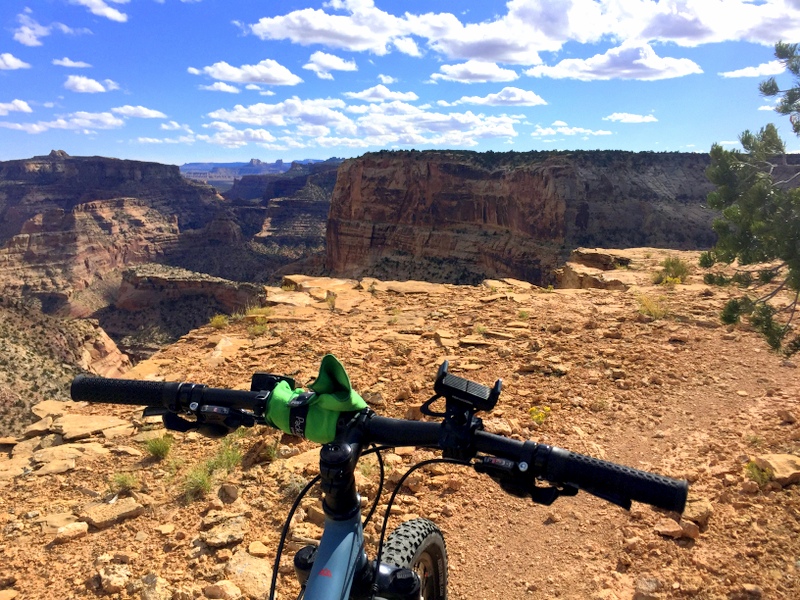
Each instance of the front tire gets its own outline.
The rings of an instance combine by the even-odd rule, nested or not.
[[[430,520],[418,518],[403,523],[392,532],[387,539],[384,548],[382,562],[399,567],[409,568],[416,572],[420,579],[422,600],[447,600],[447,553],[443,536],[439,528]]]

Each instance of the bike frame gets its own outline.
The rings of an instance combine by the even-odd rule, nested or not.
[[[364,541],[360,509],[354,516],[346,520],[338,521],[326,516],[323,533],[307,584],[304,599],[309,600],[345,600],[349,598],[355,574],[366,566],[367,558],[364,549]]]
[[[419,596],[419,578],[413,571],[389,565],[372,565],[365,552],[360,498],[355,487],[354,469],[361,454],[361,444],[344,442],[323,445],[320,451],[320,477],[324,496],[323,505],[325,520],[319,546],[313,560],[306,584],[304,598],[308,600],[358,600],[376,597],[392,600],[417,600]],[[404,571],[403,575],[398,576],[399,571]]]

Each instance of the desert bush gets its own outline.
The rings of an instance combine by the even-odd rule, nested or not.
[[[160,460],[164,459],[168,454],[175,439],[170,435],[164,435],[158,438],[154,438],[150,439],[145,442],[145,447],[150,455]]]
[[[689,265],[682,259],[675,257],[667,257],[661,264],[662,269],[653,274],[653,283],[657,284],[672,285],[679,283],[683,283],[689,275]]]
[[[663,299],[664,298],[655,299],[649,296],[642,294],[637,297],[637,301],[639,305],[639,312],[656,320],[663,318],[669,313]]]
[[[138,479],[131,473],[114,473],[110,479],[109,486],[112,492],[119,494],[120,493],[128,493],[139,486]]]
[[[772,478],[772,473],[770,469],[762,469],[753,461],[749,461],[745,467],[745,471],[749,479],[756,482],[760,487],[766,486]]]
[[[216,329],[221,329],[227,326],[229,321],[228,317],[221,314],[217,314],[212,317],[209,322],[210,326]]]

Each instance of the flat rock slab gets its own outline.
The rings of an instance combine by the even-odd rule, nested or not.
[[[80,518],[98,529],[104,529],[122,520],[139,516],[143,513],[144,507],[132,498],[128,497],[120,499],[112,504],[91,504],[85,507],[81,513]]]
[[[74,457],[69,459],[54,460],[44,464],[41,468],[34,472],[34,475],[40,476],[64,473],[73,470],[75,467],[75,461]]]
[[[26,456],[10,458],[9,460],[0,460],[0,483],[10,481],[15,477],[23,474],[26,469],[30,467],[30,459]]]
[[[248,529],[249,523],[247,518],[243,516],[237,516],[225,520],[214,526],[210,530],[201,532],[200,535],[201,540],[211,547],[222,547],[242,542]]]
[[[45,534],[56,534],[60,529],[77,521],[77,517],[71,513],[55,513],[45,516],[41,522],[42,532]]]
[[[91,436],[92,434],[99,433],[104,430],[120,426],[128,425],[128,422],[114,416],[102,415],[91,415],[91,416],[71,414],[66,414],[57,418],[53,424],[52,429],[61,434],[65,440],[76,440]]]
[[[420,281],[381,281],[371,278],[365,278],[360,281],[361,287],[365,290],[371,290],[385,292],[391,292],[401,294],[444,294],[448,293],[448,288],[443,284],[439,284]]]
[[[800,457],[790,454],[765,454],[755,458],[755,462],[758,467],[762,469],[768,470],[772,473],[771,478],[782,486],[786,486],[791,484],[800,482]]]
[[[88,443],[75,443],[53,446],[39,450],[33,453],[33,460],[37,463],[46,463],[58,460],[64,460],[96,456],[103,456],[109,454],[111,451],[96,442],[90,442]]]
[[[31,407],[31,411],[42,420],[48,416],[55,418],[64,415],[80,407],[86,406],[87,403],[70,401],[44,400]]]

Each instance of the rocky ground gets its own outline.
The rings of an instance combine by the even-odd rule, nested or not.
[[[628,290],[544,290],[516,281],[488,281],[476,287],[362,280],[359,290],[350,283],[293,278],[297,290],[271,290],[272,311],[198,329],[134,368],[129,377],[192,381],[247,389],[253,370],[292,374],[302,385],[311,382],[325,353],[337,355],[375,411],[388,416],[412,416],[430,395],[437,366],[447,358],[454,372],[489,385],[501,377],[505,386],[498,407],[484,419],[487,429],[524,439],[528,438],[691,481],[690,503],[683,517],[636,504],[629,513],[583,493],[545,508],[504,494],[491,480],[462,468],[434,466],[411,479],[390,519],[392,525],[417,515],[434,519],[445,533],[450,560],[450,597],[456,600],[499,597],[539,599],[800,598],[800,498],[798,458],[774,455],[800,455],[800,385],[796,365],[771,352],[756,332],[722,326],[717,316],[726,299],[740,290],[705,286],[699,267],[684,286],[653,286],[649,277],[666,254],[656,250],[629,251],[630,267],[605,274],[625,281]],[[159,425],[128,407],[42,403],[35,409],[41,418],[20,438],[2,440],[10,458],[0,461],[0,598],[264,598],[282,521],[298,488],[316,473],[316,446],[265,430],[245,431],[222,441],[179,433],[165,459],[152,457],[144,440],[164,435]],[[291,526],[292,549],[320,534],[319,493],[314,491]],[[187,480],[212,459],[212,487],[204,497],[186,501]],[[402,448],[386,457],[394,481],[410,465],[432,453]],[[375,464],[365,461],[357,474],[362,495],[372,501],[377,489]],[[289,551],[279,571],[280,599],[297,597]],[[368,542],[376,541],[378,519],[367,527]],[[661,318],[649,316],[654,302],[667,313]],[[758,480],[768,462],[774,478]],[[696,254],[680,253],[695,265]]]

